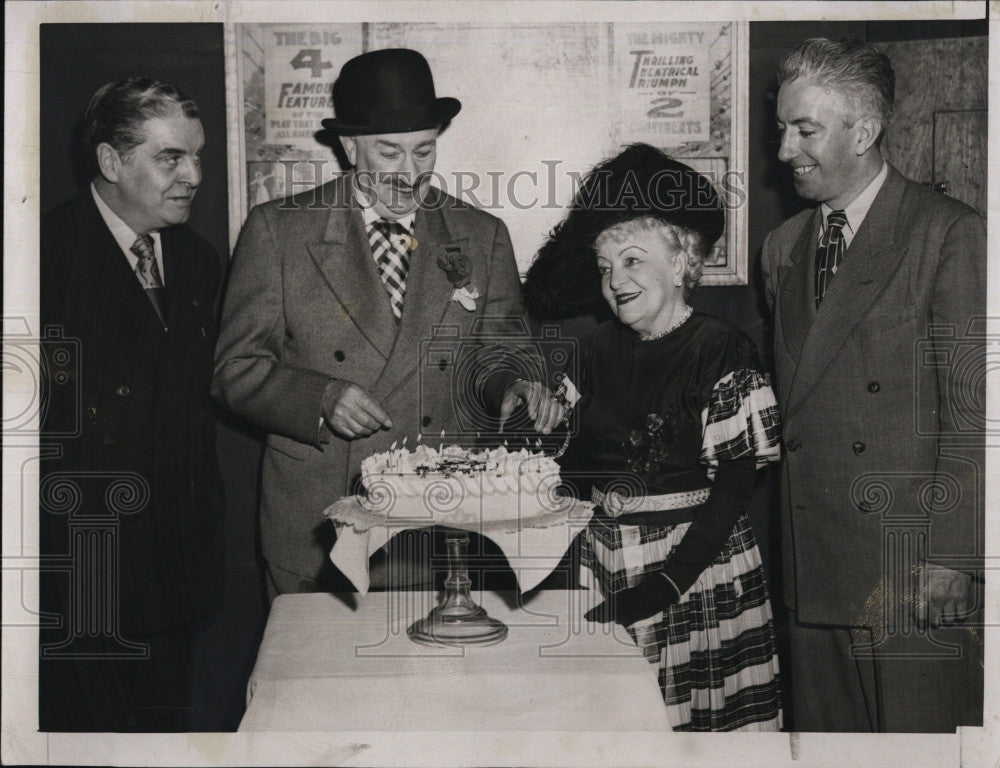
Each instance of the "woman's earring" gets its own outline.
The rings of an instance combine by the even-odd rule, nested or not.
[[[683,285],[683,281],[682,277],[684,269],[681,257],[687,255],[682,252],[675,258],[674,274],[674,287],[680,287]]]

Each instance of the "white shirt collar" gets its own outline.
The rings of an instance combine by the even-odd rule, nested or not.
[[[876,176],[855,199],[850,202],[844,209],[847,220],[846,228],[851,236],[858,231],[887,176],[888,164],[883,160],[882,168]],[[825,229],[828,215],[833,209],[825,203],[821,203],[821,210],[823,217],[823,225],[820,229]]]
[[[102,198],[98,192],[95,185],[91,183],[91,192],[98,210],[115,240],[128,260],[134,271],[138,258],[131,252],[131,248],[138,236],[107,204]],[[165,281],[162,259],[162,250],[159,232],[150,232],[154,246],[154,253],[161,275]]]
[[[366,229],[370,227],[373,223],[381,218],[375,210],[374,206],[365,207],[364,202],[360,192],[355,186],[354,191],[354,196],[361,210]],[[416,212],[415,211],[396,220],[408,231],[412,233]]]

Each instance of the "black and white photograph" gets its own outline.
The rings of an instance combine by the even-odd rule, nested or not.
[[[9,2],[5,8],[2,756],[5,764],[87,765],[628,766],[993,766],[999,758],[997,553],[995,290],[989,290],[987,249],[996,250],[996,185],[988,182],[995,11],[981,2],[743,3],[589,0],[104,2]]]

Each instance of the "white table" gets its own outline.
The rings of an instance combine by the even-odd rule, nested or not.
[[[379,592],[362,596],[321,594],[283,595],[275,599],[248,688],[248,705],[240,731],[437,732],[670,731],[653,667],[645,660],[620,626],[590,624],[581,617],[594,598],[583,590],[539,592],[518,608],[518,596],[481,592],[473,598],[510,628],[504,642],[488,647],[440,648],[417,645],[406,637],[406,627],[436,605],[436,595],[423,592]],[[446,738],[449,733],[434,733],[435,738]]]

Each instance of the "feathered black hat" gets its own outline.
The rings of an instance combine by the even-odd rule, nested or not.
[[[639,218],[652,217],[687,230],[699,233],[709,247],[717,241],[724,230],[725,219],[718,195],[708,178],[650,145],[637,143],[627,147],[619,154],[595,166],[584,179],[564,220],[554,228],[538,252],[528,272],[525,284],[525,297],[530,310],[539,317],[565,317],[602,309],[603,303],[593,243],[602,232],[621,223]]]

